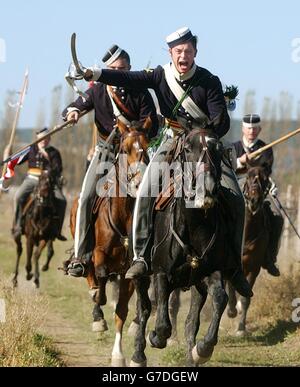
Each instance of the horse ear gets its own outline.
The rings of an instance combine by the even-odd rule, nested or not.
[[[128,129],[125,123],[124,123],[120,120],[118,119],[117,121],[117,125],[119,130],[121,134],[126,133],[124,132],[128,131]]]
[[[150,130],[152,126],[152,121],[150,117],[151,116],[147,116],[147,117],[143,125],[143,129],[148,130]]]

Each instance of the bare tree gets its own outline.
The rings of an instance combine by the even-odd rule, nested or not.
[[[46,98],[41,98],[39,103],[39,107],[37,113],[36,119],[36,123],[35,127],[37,131],[38,130],[44,127],[46,122],[45,99]]]

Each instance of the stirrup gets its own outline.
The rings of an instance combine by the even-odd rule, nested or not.
[[[131,265],[132,266],[137,262],[143,262],[146,267],[146,270],[148,273],[149,267],[144,257],[140,257],[135,259],[134,259]]]
[[[87,274],[87,264],[83,262],[84,261],[78,259],[74,259],[73,261],[71,260],[68,266],[67,271],[68,269],[67,274],[71,276],[78,277],[85,277]]]

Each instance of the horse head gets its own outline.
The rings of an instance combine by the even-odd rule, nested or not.
[[[147,133],[151,127],[152,123],[151,119],[148,117],[144,123],[136,121],[132,121],[129,126],[125,125],[122,121],[118,121],[118,127],[121,137],[119,155],[119,162],[122,166],[122,170],[127,170],[127,191],[130,196],[135,197],[138,188],[149,160],[147,150],[149,142]]]
[[[192,130],[185,137],[183,144],[184,159],[185,163],[184,167],[185,179],[185,193],[186,197],[193,198],[193,207],[206,210],[211,208],[215,205],[220,185],[221,175],[221,163],[223,152],[223,148],[222,144],[212,129],[205,128],[203,124],[199,126],[194,125]]]
[[[264,200],[268,192],[269,186],[270,184],[269,179],[269,175],[266,169],[262,166],[255,166],[248,169],[246,179],[243,190],[247,208],[253,216],[259,211],[263,207]]]
[[[34,196],[37,200],[39,206],[48,206],[52,199],[52,195],[53,191],[52,192],[53,182],[53,178],[50,171],[46,170],[43,170],[39,178],[39,182],[37,186],[34,191]]]

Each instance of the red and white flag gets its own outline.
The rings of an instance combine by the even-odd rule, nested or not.
[[[4,181],[13,177],[15,173],[14,170],[16,165],[21,164],[24,160],[25,158],[28,154],[30,150],[30,146],[21,152],[20,152],[13,157],[7,164],[7,168],[6,172],[3,177],[4,177]]]

